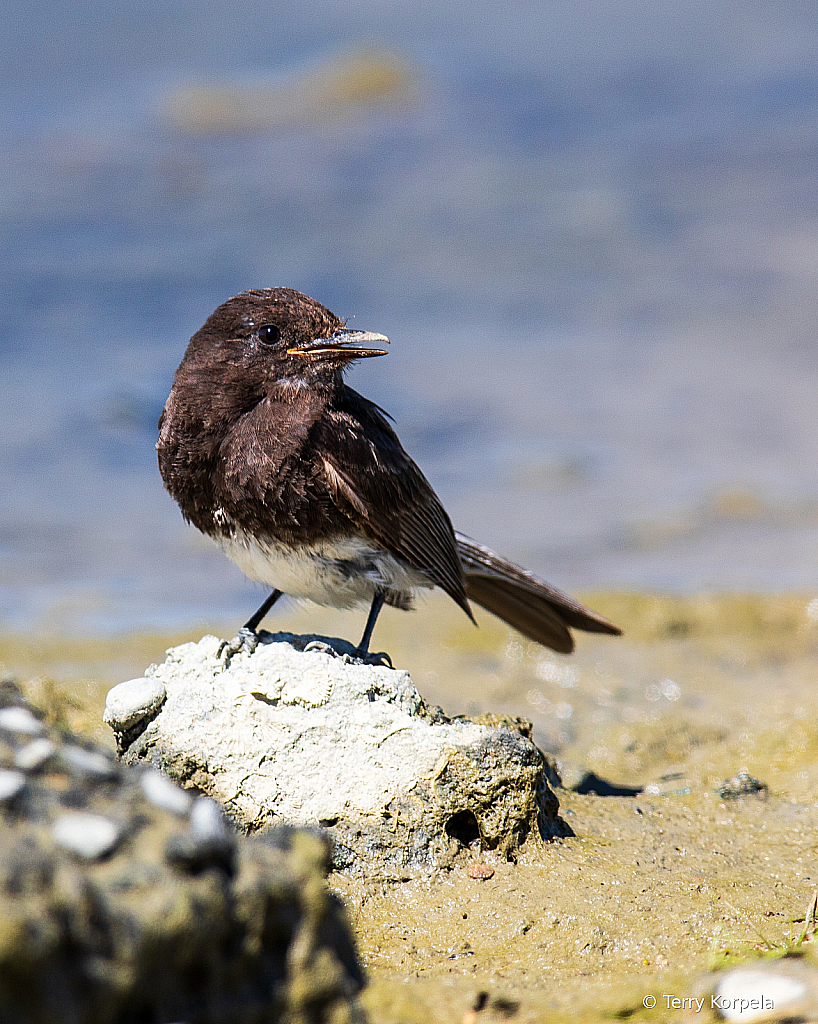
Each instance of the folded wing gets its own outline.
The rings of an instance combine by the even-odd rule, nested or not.
[[[320,446],[323,474],[335,502],[359,531],[427,577],[431,583],[441,587],[471,617],[453,528],[448,516],[426,478],[404,450],[381,409],[345,386],[334,407],[326,412],[322,428],[330,434]],[[391,600],[387,595],[389,603],[401,603],[399,598]]]

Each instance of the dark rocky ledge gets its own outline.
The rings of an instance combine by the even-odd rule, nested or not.
[[[330,846],[319,830],[275,829],[255,840],[237,835],[213,800],[185,792],[152,767],[125,768],[103,749],[47,726],[36,711],[25,705],[14,683],[0,685],[0,1019],[3,1024],[255,1024],[272,1021],[312,1024],[362,1021],[355,997],[364,981],[342,907],[325,886]]]

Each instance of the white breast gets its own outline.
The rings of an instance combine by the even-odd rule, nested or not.
[[[234,537],[219,538],[218,542],[228,556],[248,577],[278,589],[291,596],[308,599],[322,605],[344,608],[371,602],[376,588],[410,594],[421,588],[429,588],[435,586],[428,578],[401,562],[383,549],[361,537],[287,550],[277,545],[261,544],[238,530]]]

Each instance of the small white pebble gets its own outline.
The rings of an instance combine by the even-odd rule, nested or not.
[[[46,737],[41,737],[28,743],[16,752],[14,760],[15,767],[27,771],[32,771],[42,766],[52,757],[56,750],[56,745]]]
[[[190,816],[190,830],[195,837],[201,839],[218,839],[231,834],[222,810],[216,801],[208,797],[200,796],[194,801]]]
[[[115,730],[121,732],[136,724],[161,705],[166,695],[164,683],[155,676],[148,676],[122,682],[108,692],[103,720]]]
[[[46,731],[43,725],[27,708],[19,706],[13,706],[0,709],[0,729],[12,732],[35,736],[40,735]]]
[[[193,801],[191,795],[182,789],[161,772],[150,768],[142,774],[140,782],[143,793],[147,800],[155,806],[180,816],[189,812]]]
[[[88,775],[94,775],[102,777],[111,777],[116,775],[116,768],[112,761],[102,753],[94,751],[89,751],[74,745],[69,745],[60,750],[60,759],[70,768]]]
[[[52,826],[52,835],[55,842],[60,846],[86,860],[96,860],[110,853],[117,845],[121,837],[120,829],[116,823],[104,817],[95,814],[78,812],[65,815],[55,820]]]
[[[9,802],[21,793],[26,783],[26,778],[23,772],[7,770],[0,770],[0,803]]]
[[[769,1016],[772,1008],[776,1011],[776,1017],[784,1016],[786,1009],[804,998],[807,992],[806,984],[770,969],[738,968],[723,976],[714,989],[720,1015],[726,1020],[748,1022]]]

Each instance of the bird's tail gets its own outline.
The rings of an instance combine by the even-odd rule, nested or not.
[[[561,653],[570,653],[575,648],[571,628],[592,632],[618,635],[622,632],[617,626],[546,583],[526,570],[508,561],[457,531],[455,535],[464,575],[467,596],[529,638]]]

